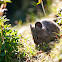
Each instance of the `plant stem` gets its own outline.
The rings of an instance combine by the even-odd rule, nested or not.
[[[46,14],[43,4],[43,0],[42,3],[42,7],[45,17],[46,15]]]

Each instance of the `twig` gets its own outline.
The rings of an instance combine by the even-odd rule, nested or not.
[[[42,8],[45,16],[46,16],[46,13],[44,8],[43,1],[41,1]]]

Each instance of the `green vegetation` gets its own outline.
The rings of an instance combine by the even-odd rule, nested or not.
[[[8,20],[3,18],[5,17],[0,17],[0,62],[12,62],[12,58],[11,58],[13,54],[14,56],[16,52],[17,54],[18,48],[17,46],[19,45],[18,43],[19,39],[18,41],[19,37],[17,35],[17,31],[11,29],[10,27],[11,26],[6,24],[5,26],[4,23],[5,22]]]
[[[37,19],[35,18],[40,18],[44,16],[44,11],[43,13],[42,5],[41,4],[37,5],[38,0],[12,0],[12,1],[11,5],[9,2],[7,6],[7,7],[9,11],[7,13],[7,19],[8,17],[11,21],[8,22],[10,23],[14,26],[15,25],[15,21],[23,20],[22,21],[23,23],[26,22],[24,23],[34,21]],[[51,12],[51,8],[50,8],[53,1],[54,0],[43,0],[44,7],[47,15],[48,14]]]
[[[18,50],[19,43],[18,45],[19,39],[18,41],[19,37],[17,34],[17,31],[14,30],[10,28],[10,24],[8,25],[4,23],[8,21],[10,21],[4,16],[3,16],[0,14],[0,58],[0,62],[12,62],[13,60],[12,61],[12,56],[16,56],[14,55],[17,54]],[[3,1],[3,5],[2,8],[5,4],[5,2],[10,2],[6,0],[7,1]],[[3,7],[3,9],[4,9],[4,8]],[[2,9],[1,8],[1,10],[2,10]],[[0,12],[1,13],[3,12]],[[1,16],[2,16],[2,17],[1,18]]]

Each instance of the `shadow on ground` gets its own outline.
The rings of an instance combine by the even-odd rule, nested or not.
[[[48,54],[49,54],[51,49],[54,48],[56,43],[59,43],[59,40],[57,39],[55,40],[53,40],[47,43],[43,43],[40,45],[36,45],[36,50],[42,51],[47,53]]]

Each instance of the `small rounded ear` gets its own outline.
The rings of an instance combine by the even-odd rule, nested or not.
[[[41,22],[36,22],[35,25],[35,29],[37,27],[42,28],[42,26]]]

